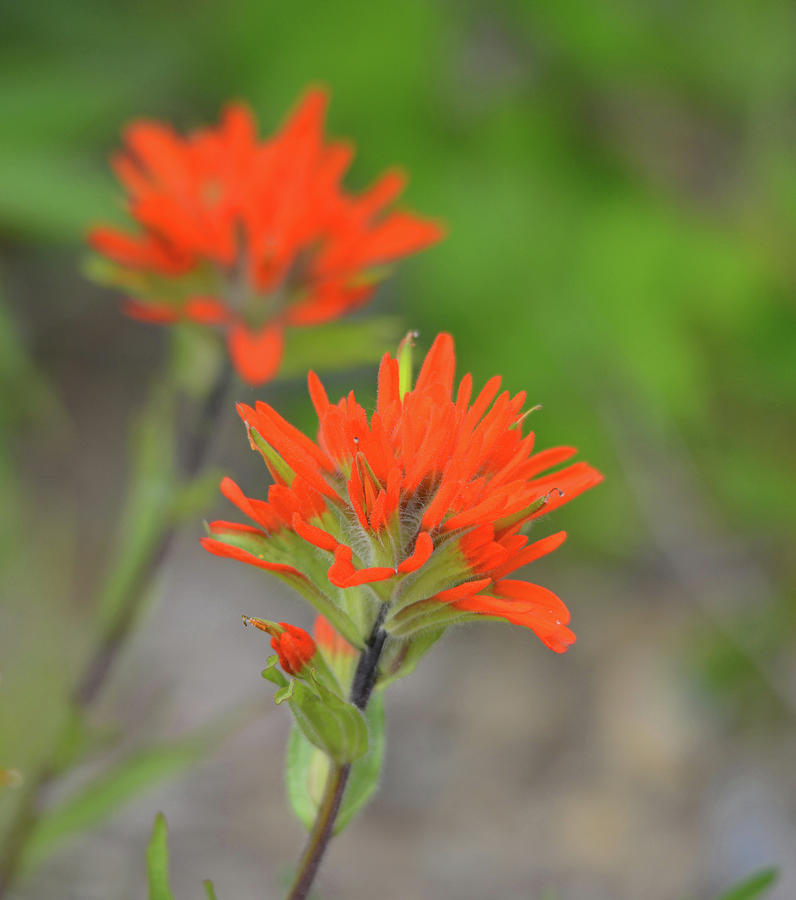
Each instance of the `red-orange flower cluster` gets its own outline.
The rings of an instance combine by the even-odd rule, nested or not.
[[[132,316],[164,324],[184,319],[225,328],[230,355],[241,378],[252,384],[262,383],[278,372],[286,326],[304,326],[331,320],[367,302],[380,275],[375,267],[422,249],[442,237],[439,225],[406,212],[385,212],[402,191],[406,180],[400,171],[390,170],[361,195],[347,194],[340,183],[354,155],[351,143],[326,141],[323,132],[327,95],[323,89],[312,89],[276,136],[259,141],[251,112],[242,104],[228,105],[219,126],[182,137],[167,125],[150,121],[133,122],[125,132],[126,149],[113,157],[113,168],[127,192],[129,211],[141,229],[135,235],[110,227],[98,227],[89,234],[92,246],[119,266],[134,272],[140,293],[126,308]]]
[[[396,637],[407,637],[420,629],[489,616],[532,628],[549,648],[562,653],[576,638],[567,626],[569,611],[555,594],[543,587],[510,577],[514,571],[559,547],[566,535],[562,531],[531,543],[525,533],[537,518],[561,506],[600,481],[601,474],[582,461],[549,471],[572,458],[576,450],[565,446],[534,453],[534,434],[522,435],[524,394],[499,393],[500,379],[494,376],[474,398],[472,376],[465,375],[453,397],[455,359],[452,337],[442,333],[428,353],[413,389],[401,394],[399,361],[386,354],[380,366],[377,408],[370,417],[352,394],[333,405],[316,375],[309,373],[309,388],[320,422],[317,444],[301,433],[265,403],[238,407],[254,447],[262,453],[274,479],[266,501],[249,498],[229,479],[223,479],[222,492],[256,523],[255,527],[215,521],[203,543],[208,550],[275,571],[294,583],[309,582],[343,616],[347,611],[347,589],[368,584],[376,602],[386,608],[385,629]]]

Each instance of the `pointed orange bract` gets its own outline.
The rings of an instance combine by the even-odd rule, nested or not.
[[[134,235],[108,226],[95,227],[88,236],[92,247],[122,269],[133,270],[145,296],[136,296],[124,309],[134,317],[163,325],[185,319],[225,329],[231,359],[243,381],[260,385],[277,374],[283,352],[285,328],[312,325],[333,320],[367,302],[382,274],[377,268],[432,245],[442,237],[441,225],[406,212],[388,210],[406,184],[404,175],[391,170],[359,196],[346,192],[341,182],[354,154],[350,145],[325,139],[324,120],[328,99],[325,89],[309,89],[282,129],[269,139],[258,139],[253,114],[241,103],[227,105],[218,127],[198,130],[184,138],[168,125],[150,121],[133,122],[125,131],[125,148],[112,158],[113,169],[126,191],[129,211],[140,229]]]

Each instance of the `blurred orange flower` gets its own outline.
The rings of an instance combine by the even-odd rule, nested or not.
[[[232,361],[241,378],[254,385],[276,375],[282,358],[285,327],[312,325],[332,320],[366,303],[385,271],[378,267],[427,247],[442,237],[441,225],[404,211],[388,211],[405,186],[405,175],[390,169],[369,189],[358,195],[345,192],[340,182],[355,153],[352,144],[324,139],[324,117],[328,98],[325,89],[310,89],[280,131],[269,139],[259,141],[251,110],[237,102],[226,107],[220,125],[182,137],[169,125],[151,121],[136,121],[125,130],[125,149],[112,157],[113,168],[126,191],[129,212],[140,228],[133,234],[108,226],[93,228],[88,239],[94,248],[127,273],[126,283],[136,295],[125,307],[129,315],[152,322],[169,323],[184,319],[224,328]]]
[[[574,641],[565,604],[547,588],[509,577],[512,572],[559,547],[566,535],[563,531],[530,543],[526,533],[535,521],[602,481],[601,473],[582,461],[549,472],[576,454],[572,447],[558,447],[534,453],[534,434],[522,435],[524,394],[499,393],[500,377],[494,376],[474,399],[472,376],[465,374],[453,399],[455,359],[452,337],[444,333],[435,340],[411,391],[397,359],[385,354],[379,371],[377,408],[370,418],[352,394],[332,405],[317,376],[310,372],[308,387],[320,421],[317,444],[296,429],[267,404],[238,407],[254,448],[261,452],[274,479],[266,501],[246,497],[230,478],[222,482],[222,493],[256,523],[255,527],[215,521],[203,543],[207,550],[269,569],[299,589],[326,615],[347,616],[358,601],[346,589],[364,585],[383,613],[385,630],[397,638],[409,637],[425,629],[470,619],[495,618],[531,628],[553,651],[562,652]]]

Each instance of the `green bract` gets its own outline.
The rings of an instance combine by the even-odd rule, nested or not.
[[[287,701],[297,724],[308,741],[328,755],[335,763],[342,764],[350,763],[364,755],[368,749],[368,730],[362,713],[352,704],[345,701],[321,682],[313,672],[306,683],[293,679],[288,680],[277,667],[279,657],[272,655],[261,675],[278,687],[274,699],[277,706]]]

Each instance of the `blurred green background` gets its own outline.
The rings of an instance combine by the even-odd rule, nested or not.
[[[165,118],[184,130],[213,121],[229,97],[249,100],[267,134],[309,83],[321,80],[333,89],[328,131],[355,140],[358,155],[346,184],[360,189],[393,162],[412,173],[406,204],[449,223],[446,241],[403,265],[374,304],[418,329],[425,346],[441,328],[454,333],[460,365],[481,381],[497,371],[544,409],[535,415],[540,444],[573,443],[606,474],[606,484],[556,517],[572,539],[538,575],[569,602],[580,643],[563,661],[548,662],[531,635],[489,629],[452,634],[400,702],[395,721],[434,720],[424,746],[393,727],[382,803],[371,810],[370,856],[389,878],[387,897],[612,897],[704,897],[756,865],[785,865],[775,897],[796,895],[796,795],[792,765],[796,708],[794,518],[796,506],[796,53],[796,5],[784,2],[441,2],[221,2],[57,3],[0,3],[0,554],[2,581],[0,765],[23,770],[46,740],[46,721],[86,648],[90,593],[109,553],[126,469],[126,423],[165,351],[163,332],[122,318],[114,295],[90,285],[79,275],[86,226],[118,215],[120,195],[106,164],[125,122],[138,115]],[[192,776],[115,818],[116,864],[129,873],[121,884],[96,859],[108,851],[99,828],[20,889],[19,897],[141,897],[135,875],[151,812],[196,786]],[[228,896],[246,896],[262,858],[291,858],[300,836],[293,823],[282,844],[267,831],[250,835],[252,858],[234,856],[242,839],[227,822],[246,820],[230,798],[218,823],[212,796],[201,819],[219,843],[175,862],[177,883],[191,886],[222,867],[220,847],[228,841]],[[198,570],[234,599],[195,595],[194,614],[211,622],[196,646],[215,659],[218,635],[262,582],[199,556],[199,516],[169,567],[159,611]],[[524,760],[521,791],[510,761],[455,816],[487,819],[451,839],[432,792],[401,804],[427,754],[452,753],[451,767],[436,772],[451,792],[485,777],[498,732],[508,761]],[[153,686],[136,681],[180,640],[184,619],[148,620],[125,672],[123,728],[164,728],[149,708]],[[478,665],[480,682],[509,678],[514,699],[485,723],[461,697],[473,675],[456,685],[462,666]],[[324,897],[371,897],[352,870],[363,817],[333,851]],[[252,489],[260,475],[231,416],[213,461]],[[258,392],[308,424],[303,384],[297,379]],[[160,689],[187,700],[201,668],[198,658],[161,675]],[[274,772],[262,788],[274,824],[280,821],[279,733],[271,748]],[[541,690],[574,718],[562,722],[537,698],[526,707],[532,724],[516,725],[524,694]],[[233,749],[239,766],[261,765],[260,733]],[[561,759],[597,742],[602,749],[561,769]],[[450,748],[482,740],[484,754],[467,757]],[[355,373],[366,402],[375,372]],[[523,841],[495,856],[506,830]],[[0,827],[14,799],[8,789],[0,797]],[[230,765],[207,769],[221,786]],[[435,677],[446,708],[434,714]],[[352,378],[335,376],[330,389],[342,391]],[[256,647],[248,668],[256,692]],[[171,622],[170,642],[154,637]],[[107,721],[121,721],[110,700]]]

